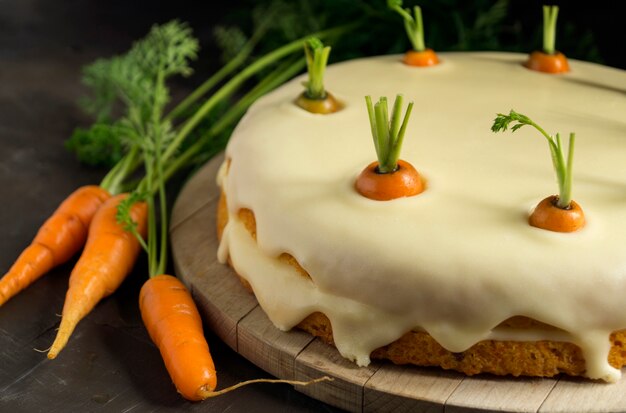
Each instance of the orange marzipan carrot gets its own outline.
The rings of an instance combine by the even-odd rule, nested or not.
[[[95,213],[110,196],[106,190],[98,186],[91,185],[80,187],[68,196],[41,227],[32,242],[21,254],[9,270],[0,280],[0,306],[56,266],[66,262],[84,246],[90,224]]]
[[[421,51],[409,50],[404,54],[403,61],[406,65],[419,67],[423,67],[432,66],[438,64],[439,60],[437,55],[432,49],[428,48]]]
[[[378,173],[378,162],[373,162],[366,167],[357,178],[355,185],[356,190],[362,195],[373,200],[384,201],[417,195],[425,190],[425,186],[420,175],[414,167],[409,163],[402,160],[397,160],[398,167],[395,171],[387,173]]]
[[[186,399],[196,401],[205,399],[215,390],[217,383],[217,377],[213,361],[203,332],[201,319],[196,306],[190,294],[181,281],[171,275],[159,275],[149,279],[143,286],[140,292],[139,304],[144,324],[152,340],[159,349],[167,370],[178,392]]]
[[[530,54],[528,59],[524,65],[529,69],[546,73],[558,74],[559,73],[565,73],[570,71],[568,60],[562,53],[558,52],[550,54],[540,51],[535,51]]]
[[[535,227],[556,232],[562,232],[566,233],[576,231],[584,227],[586,222],[583,210],[576,202],[572,200],[567,208],[561,208],[557,206],[558,196],[554,195],[544,199],[537,205],[532,213],[529,217],[529,224]]]
[[[303,93],[299,95],[295,102],[296,105],[305,110],[311,113],[316,114],[329,114],[337,112],[345,106],[330,93],[328,91],[325,98],[321,99],[313,99],[309,98]]]
[[[124,229],[123,225],[118,223],[116,218],[117,208],[120,202],[126,198],[127,194],[121,194],[110,198],[102,205],[93,218],[84,250],[70,276],[69,286],[62,314],[62,318],[56,338],[48,353],[48,358],[54,359],[64,347],[78,322],[88,314],[101,299],[113,293],[132,269],[140,250],[140,244],[134,235]],[[147,205],[141,201],[131,207],[130,215],[137,224],[137,231],[145,237],[147,222]]]

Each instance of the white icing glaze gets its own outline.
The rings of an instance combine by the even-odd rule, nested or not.
[[[513,315],[524,315],[559,328],[584,351],[588,376],[614,382],[621,374],[607,363],[610,332],[626,328],[626,166],[626,72],[573,60],[571,74],[556,76],[529,71],[520,65],[526,56],[500,53],[443,53],[443,64],[425,70],[406,67],[394,56],[356,60],[328,67],[326,85],[347,107],[334,115],[312,115],[291,104],[302,88],[298,78],[257,102],[237,127],[226,150],[232,164],[220,179],[228,200],[230,220],[220,247],[220,260],[230,257],[237,272],[250,282],[263,309],[279,328],[290,329],[312,311],[322,311],[331,319],[337,347],[344,356],[365,365],[373,348],[389,343],[416,326],[427,331],[449,351],[462,351],[496,333],[491,329]],[[416,102],[401,155],[426,177],[429,189],[419,196],[385,202],[367,200],[353,191],[354,178],[375,157],[363,96],[393,98],[397,92]],[[513,134],[493,134],[489,128],[497,112],[507,112],[511,108],[532,117],[550,133],[576,131],[574,198],[584,208],[588,223],[582,231],[561,235],[526,225],[528,211],[543,198],[557,192],[546,140],[528,127]],[[233,214],[241,208],[253,209],[257,223],[257,244],[246,232]],[[312,283],[275,258],[284,251],[293,255],[312,277]]]

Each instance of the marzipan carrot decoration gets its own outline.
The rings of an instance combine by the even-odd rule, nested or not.
[[[543,49],[540,51],[534,51],[530,54],[525,66],[533,70],[555,74],[569,72],[569,66],[568,61],[565,55],[555,49],[556,25],[559,7],[557,5],[549,6],[543,5]]]
[[[80,187],[66,198],[52,215],[44,223],[31,243],[22,253],[10,269],[0,280],[0,306],[53,268],[67,261],[83,248],[91,220],[98,209],[110,196],[107,190],[95,185]]]
[[[92,221],[85,249],[70,276],[69,287],[63,309],[61,323],[55,340],[48,353],[48,358],[54,359],[65,346],[69,338],[79,321],[87,315],[101,299],[111,294],[115,291],[132,269],[141,248],[136,237],[122,225],[117,222],[118,205],[127,198],[128,194],[120,194],[109,199],[99,208]],[[147,207],[145,203],[134,203],[127,213],[136,223],[136,233],[145,236],[146,228]]]
[[[308,81],[303,83],[306,90],[295,100],[296,105],[309,112],[317,114],[329,114],[339,111],[343,106],[332,94],[325,90],[323,79],[331,48],[325,45],[316,37],[312,37],[304,41],[304,47],[306,59],[308,75]]]
[[[498,114],[492,127],[492,132],[506,131],[511,122],[516,122],[511,129],[512,133],[526,125],[530,125],[540,132],[546,139],[548,143],[554,168],[556,172],[559,190],[559,194],[550,196],[542,200],[535,208],[529,218],[529,224],[539,228],[557,232],[573,232],[585,226],[585,217],[582,209],[572,198],[572,184],[573,158],[575,138],[575,134],[570,132],[568,147],[567,160],[565,157],[564,150],[559,133],[554,136],[550,135],[542,128],[526,116],[511,110],[508,115]]]
[[[431,48],[426,48],[424,40],[424,32],[421,9],[419,6],[414,6],[414,13],[412,16],[410,9],[402,7],[402,0],[388,0],[387,4],[389,8],[397,12],[403,19],[406,33],[413,48],[405,53],[403,60],[406,65],[421,67],[432,66],[438,64],[439,60],[435,52]]]
[[[356,190],[362,195],[370,199],[382,201],[417,195],[425,189],[421,176],[410,163],[398,159],[413,105],[413,101],[409,103],[402,123],[400,123],[403,99],[402,95],[397,95],[392,112],[391,123],[388,118],[387,98],[381,97],[374,106],[370,96],[366,96],[366,101],[373,139],[378,159],[366,167],[357,178],[355,185]]]

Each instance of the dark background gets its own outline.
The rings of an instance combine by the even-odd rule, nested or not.
[[[90,119],[80,111],[75,101],[86,92],[80,83],[80,68],[96,58],[124,52],[134,39],[142,37],[152,24],[176,18],[190,22],[203,47],[193,77],[174,85],[174,97],[183,95],[221,64],[221,52],[212,39],[215,24],[237,25],[248,35],[254,26],[251,10],[275,2],[231,1],[218,5],[192,1],[82,1],[4,0],[0,2],[0,216],[0,271],[4,272],[36,233],[38,227],[68,193],[81,184],[99,182],[104,171],[81,166],[63,147],[63,142],[77,125],[89,125]],[[174,391],[158,353],[143,328],[137,309],[138,290],[145,278],[144,259],[114,295],[104,300],[78,327],[69,344],[55,362],[32,349],[45,349],[52,343],[73,262],[63,265],[0,308],[0,411],[21,412],[114,411],[255,411],[281,412],[330,411],[334,409],[305,397],[288,386],[251,386],[216,399],[197,404],[185,402]],[[529,1],[439,1],[423,1],[427,44],[438,50],[506,50],[526,52],[540,46],[541,2]],[[399,17],[375,5],[383,2],[323,0],[282,2],[292,13],[292,25],[284,18],[270,32],[260,51],[316,28],[333,26],[366,16],[366,22],[358,32],[347,37],[333,49],[332,61],[354,56],[404,51],[407,45]],[[616,5],[620,2],[596,1],[584,8],[563,1],[560,15],[557,48],[570,56],[626,69],[625,26]],[[207,336],[215,358],[221,387],[243,380],[268,376],[234,353],[208,331]]]

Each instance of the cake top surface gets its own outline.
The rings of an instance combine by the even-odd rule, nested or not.
[[[521,66],[524,55],[503,53],[441,53],[442,64],[421,70],[403,65],[396,56],[359,59],[328,67],[325,87],[346,104],[343,110],[331,115],[311,115],[292,104],[302,87],[298,78],[258,101],[238,126],[226,150],[231,163],[223,184],[231,213],[245,207],[255,211],[258,246],[268,257],[290,252],[307,271],[319,291],[378,309],[398,321],[397,329],[423,328],[450,351],[461,351],[489,335],[492,328],[511,316],[524,315],[564,330],[586,353],[588,360],[607,350],[609,332],[626,328],[626,161],[626,72],[584,62],[572,61],[570,74],[555,76],[531,71]],[[375,159],[364,95],[393,97],[400,92],[415,104],[405,137],[401,158],[412,163],[426,179],[427,190],[418,196],[382,202],[365,199],[354,190],[354,181],[362,169]],[[584,209],[588,224],[576,233],[561,234],[528,226],[528,213],[541,199],[558,192],[546,140],[528,127],[513,134],[493,134],[489,129],[497,112],[506,113],[512,108],[529,116],[551,133],[577,133],[573,197]],[[588,366],[590,377],[605,377],[618,374],[606,365]]]

